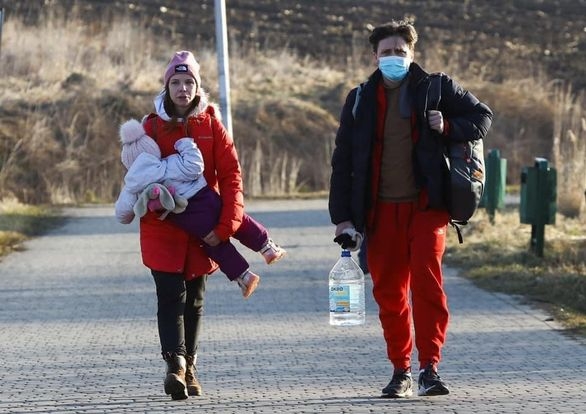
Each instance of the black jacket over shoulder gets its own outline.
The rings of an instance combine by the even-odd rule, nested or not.
[[[484,138],[491,126],[492,114],[490,108],[446,75],[442,75],[440,110],[449,125],[447,137],[432,131],[426,124],[426,110],[437,109],[429,106],[427,99],[431,76],[418,65],[412,62],[406,85],[400,86],[407,89],[402,92],[417,120],[414,132],[418,137],[413,148],[413,159],[414,173],[418,187],[427,191],[429,201],[428,208],[437,209],[445,209],[444,187],[445,165],[443,150],[446,139],[458,141],[470,141]],[[378,114],[377,101],[377,88],[382,79],[382,73],[377,69],[362,86],[358,103],[355,109],[357,88],[351,90],[347,97],[341,113],[331,164],[332,168],[329,198],[329,210],[332,223],[337,224],[344,221],[351,221],[358,231],[364,232],[367,212],[374,197],[370,194],[374,144],[377,132],[377,118],[385,114]]]

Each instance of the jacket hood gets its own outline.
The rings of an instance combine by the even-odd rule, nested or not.
[[[209,102],[209,97],[207,92],[202,88],[200,88],[200,96],[201,96],[199,104],[195,107],[193,111],[186,116],[188,117],[197,116],[205,112],[213,114],[217,118],[221,118],[220,112],[215,104]],[[166,113],[164,106],[164,101],[165,91],[164,89],[155,97],[154,102],[155,111],[158,116],[165,121],[170,121],[171,117]]]

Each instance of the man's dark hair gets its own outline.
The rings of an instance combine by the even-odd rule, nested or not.
[[[377,52],[379,42],[384,39],[393,36],[399,36],[403,38],[407,44],[409,48],[413,51],[418,38],[417,32],[412,24],[404,20],[398,21],[394,21],[378,26],[373,29],[369,37],[369,41],[375,53]]]

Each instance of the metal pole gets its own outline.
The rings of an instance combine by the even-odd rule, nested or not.
[[[220,98],[220,107],[224,124],[231,137],[232,135],[232,124],[230,104],[229,60],[227,41],[226,15],[225,0],[215,0],[214,6],[215,14],[216,43],[218,67]]]
[[[4,8],[0,8],[0,56],[1,54],[2,38],[2,34],[4,18]]]

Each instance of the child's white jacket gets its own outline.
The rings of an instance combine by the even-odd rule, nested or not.
[[[130,223],[134,218],[133,206],[137,202],[139,194],[143,191],[146,186],[152,183],[161,183],[168,187],[174,187],[176,194],[188,200],[208,184],[203,176],[204,166],[202,154],[192,138],[186,137],[178,140],[175,144],[176,153],[162,159],[147,153],[141,153],[131,165],[124,178],[124,185],[115,204],[115,214],[119,222],[126,224]]]

